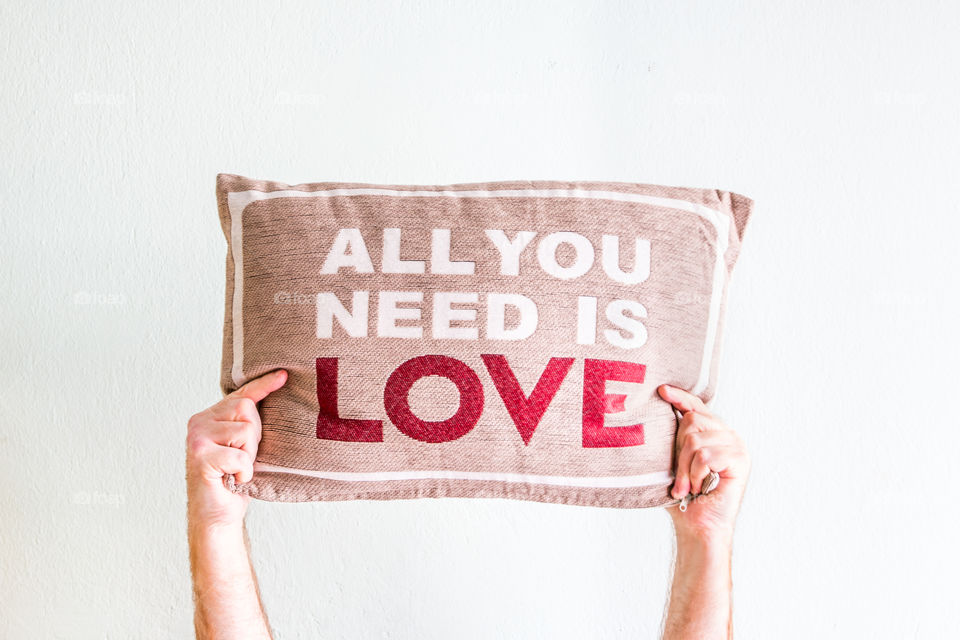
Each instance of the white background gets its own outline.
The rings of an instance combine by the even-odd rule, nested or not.
[[[46,2],[0,7],[0,203],[0,336],[0,638],[185,638],[193,632],[185,526],[184,439],[187,417],[218,399],[225,249],[213,195],[217,171],[277,180],[434,184],[507,179],[612,180],[727,189],[758,202],[731,285],[717,412],[746,439],[755,462],[735,546],[735,629],[741,638],[940,638],[957,629],[957,408],[960,134],[957,37],[960,9],[952,2],[351,2],[212,3]],[[672,551],[670,520],[662,510],[611,510],[509,501],[451,499],[290,505],[254,502],[248,515],[255,565],[277,638],[654,638],[659,631]]]

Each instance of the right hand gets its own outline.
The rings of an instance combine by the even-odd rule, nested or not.
[[[707,540],[730,541],[750,471],[750,458],[742,438],[708,408],[699,397],[685,390],[668,385],[661,385],[658,390],[662,398],[683,414],[677,429],[676,444],[677,457],[676,478],[670,495],[678,499],[691,493],[697,496],[683,513],[677,506],[668,508],[678,535],[687,535]],[[703,482],[712,470],[719,474],[719,484],[708,495],[700,495]]]
[[[249,502],[249,496],[234,493],[227,488],[224,482],[225,475],[235,474],[237,483],[249,482],[253,476],[253,466],[261,436],[261,424],[257,403],[284,385],[288,376],[285,370],[280,369],[251,380],[212,406],[194,415],[189,419],[186,440],[186,472],[188,503],[188,517],[191,526],[210,527],[241,525]]]

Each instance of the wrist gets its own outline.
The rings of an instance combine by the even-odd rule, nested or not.
[[[732,546],[728,540],[719,538],[687,537],[677,537],[675,563],[678,572],[696,576],[705,584],[717,584],[728,581],[732,563]]]
[[[724,552],[729,553],[732,548],[733,540],[733,529],[702,528],[679,526],[675,522],[675,531],[678,549],[702,552]]]
[[[188,533],[191,539],[201,543],[205,542],[218,543],[235,540],[243,540],[244,534],[244,524],[242,520],[234,522],[211,521],[199,518],[188,518]]]
[[[194,569],[195,584],[198,589],[205,589],[209,587],[211,578],[215,581],[223,580],[226,575],[233,579],[245,579],[251,570],[248,561],[248,551],[245,532],[241,526],[226,526],[218,524],[201,526],[190,526],[188,533],[188,543],[190,551],[191,565]]]

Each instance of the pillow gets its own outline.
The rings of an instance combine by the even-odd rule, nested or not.
[[[221,389],[226,394],[253,378],[282,367],[290,373],[286,385],[260,403],[263,431],[251,482],[227,485],[234,491],[267,501],[315,501],[438,497],[501,498],[621,508],[655,507],[679,502],[670,496],[677,416],[655,390],[664,382],[689,390],[708,403],[715,394],[728,282],[754,201],[727,191],[602,181],[506,181],[433,186],[322,182],[293,185],[220,173],[216,179],[219,214],[228,246]]]

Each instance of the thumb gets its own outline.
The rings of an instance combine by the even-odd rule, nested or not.
[[[666,384],[664,384],[657,388],[660,396],[682,414],[691,411],[711,415],[710,411],[701,398],[683,389]]]
[[[249,381],[229,395],[233,397],[241,397],[248,398],[258,403],[271,393],[279,389],[284,385],[288,378],[287,372],[283,369],[279,369]]]

